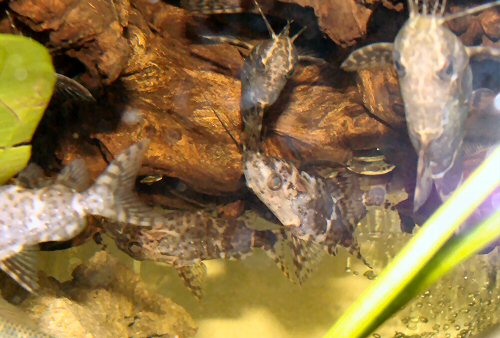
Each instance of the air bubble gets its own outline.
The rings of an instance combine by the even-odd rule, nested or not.
[[[370,280],[374,280],[376,277],[376,275],[374,271],[373,270],[369,270],[367,271],[362,275],[364,276],[368,279]]]

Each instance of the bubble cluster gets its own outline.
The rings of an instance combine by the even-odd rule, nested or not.
[[[417,297],[375,332],[371,337],[431,337],[440,338],[444,337],[457,338],[471,337],[484,331],[500,322],[500,283],[497,274],[497,269],[500,256],[498,248],[487,254],[475,256],[457,267],[428,290]],[[396,211],[373,208],[356,230],[362,253],[372,265],[376,274],[380,273],[383,269],[412,236],[401,231],[399,217]],[[371,274],[365,272],[364,276],[370,279]]]

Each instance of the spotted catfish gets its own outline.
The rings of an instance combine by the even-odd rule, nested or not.
[[[242,96],[240,105],[244,128],[243,132],[245,148],[255,150],[257,149],[260,142],[263,115],[266,108],[270,106],[277,100],[288,80],[293,73],[298,62],[298,54],[294,46],[294,42],[303,30],[291,37],[289,36],[290,26],[290,20],[278,35],[274,32],[266,17],[256,3],[258,9],[262,16],[272,38],[256,45],[245,60],[241,73]]]
[[[182,6],[188,10],[207,14],[230,13],[249,11],[255,11],[260,13],[271,37],[253,46],[238,39],[207,37],[212,40],[227,42],[250,49],[249,55],[245,59],[240,75],[242,92],[240,105],[243,122],[243,145],[245,149],[257,150],[260,143],[263,116],[265,109],[272,105],[277,100],[288,80],[292,75],[299,61],[299,56],[294,43],[306,27],[302,29],[290,38],[290,20],[280,33],[276,34],[270,24],[256,0],[252,2],[224,0],[217,1],[189,0],[180,2]]]
[[[284,160],[266,156],[259,152],[249,151],[244,162],[244,169],[247,185],[256,195],[273,213],[290,233],[295,240],[293,247],[296,265],[309,264],[302,259],[301,251],[307,252],[308,258],[317,257],[318,253],[314,254],[314,250],[322,250],[332,255],[336,254],[337,245],[343,246],[363,261],[358,245],[353,234],[358,223],[366,214],[366,205],[371,204],[369,197],[360,190],[356,175],[349,173],[340,174],[332,180],[326,180],[298,170],[293,164]],[[304,275],[297,275],[299,281],[303,281],[312,268],[302,268],[297,270]]]
[[[54,183],[42,182],[37,183],[40,188],[31,189],[18,185],[6,185],[0,187],[0,267],[29,291],[35,291],[37,286],[30,248],[41,242],[69,240],[85,229],[87,215],[95,215],[121,222],[126,222],[140,226],[152,225],[153,214],[147,206],[142,204],[133,193],[133,189],[136,175],[141,165],[143,155],[148,145],[148,140],[132,146],[116,158],[98,178],[94,184],[89,187],[87,171],[83,160],[75,160],[60,173]]]
[[[286,248],[287,234],[280,230],[253,230],[247,226],[248,220],[243,216],[236,218],[226,218],[220,217],[209,211],[187,211],[170,213],[161,218],[156,218],[154,227],[139,227],[131,225],[119,225],[115,223],[105,222],[104,229],[115,241],[118,247],[136,260],[149,260],[164,263],[175,268],[185,284],[199,300],[202,295],[202,286],[206,273],[206,268],[202,261],[221,258],[233,260],[245,258],[256,248],[264,250],[276,263],[286,276],[293,280],[286,263]]]
[[[465,47],[458,37],[444,25],[448,21],[498,5],[500,1],[497,1],[445,16],[446,1],[408,0],[410,17],[398,33],[394,43],[376,43],[354,51],[342,64],[343,70],[352,71],[388,64],[394,64],[398,74],[401,92],[404,102],[409,136],[418,155],[417,181],[414,200],[414,211],[418,210],[428,198],[434,185],[442,199],[446,199],[453,190],[460,184],[462,177],[462,146],[464,134],[464,122],[468,114],[468,108],[472,93],[472,74],[469,60],[473,57],[500,57],[500,50],[488,47]]]

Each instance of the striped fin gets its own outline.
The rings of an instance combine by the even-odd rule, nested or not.
[[[271,249],[263,248],[267,254],[276,264],[285,276],[291,281],[300,285],[304,283],[317,266],[324,254],[323,249],[317,243],[300,239],[285,229],[282,229],[273,231],[277,239]]]
[[[247,11],[252,10],[252,6],[250,1],[236,0],[180,0],[181,7],[191,12],[210,15],[211,14],[224,14],[241,13]],[[245,6],[246,1],[250,3],[250,5]]]
[[[26,290],[34,294],[39,289],[37,272],[36,265],[37,267],[35,253],[34,251],[23,251],[0,262],[0,268],[5,272]]]
[[[290,235],[291,239],[290,244],[292,252],[294,265],[295,269],[295,274],[299,284],[303,284],[310,276],[312,272],[316,269],[324,254],[323,248],[317,243],[311,240],[304,240],[300,239],[294,235]]]
[[[242,40],[233,36],[227,36],[215,35],[203,34],[205,35],[201,35],[201,37],[207,40],[211,41],[215,43],[225,43],[238,47],[244,48],[250,50],[254,47],[254,45],[248,42]]]
[[[100,216],[108,218],[113,221],[141,226],[153,226],[156,215],[150,207],[140,201],[134,190],[136,177],[142,163],[142,159],[150,141],[145,140],[131,146],[117,157],[97,179],[95,183],[90,189],[85,192],[85,198],[88,205],[89,213],[95,216]],[[103,206],[101,200],[105,200]]]
[[[69,99],[73,99],[90,102],[95,102],[95,99],[89,90],[75,80],[72,79],[61,74],[57,74],[57,78],[55,88],[55,94],[60,95],[65,98]]]
[[[393,43],[376,43],[358,49],[351,53],[347,58],[342,64],[341,69],[345,71],[360,71],[358,70],[373,68],[387,65],[391,65],[393,62]]]
[[[202,287],[207,275],[207,268],[203,262],[198,262],[192,265],[180,266],[176,266],[175,268],[178,274],[183,281],[186,286],[193,294],[199,301],[203,297]]]
[[[261,249],[263,249],[269,257],[273,260],[285,277],[294,283],[296,283],[293,273],[292,262],[290,258],[288,238],[288,234],[282,229],[280,230],[271,230],[276,237],[276,241],[270,246],[262,246]]]

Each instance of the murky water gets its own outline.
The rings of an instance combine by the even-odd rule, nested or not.
[[[378,1],[259,1],[277,33],[290,28],[298,55],[290,54],[291,46],[278,53],[276,73],[291,60],[298,63],[270,85],[259,80],[259,61],[270,59],[271,52],[252,60],[252,49],[241,47],[271,38],[271,32],[251,1],[231,14],[218,7],[215,15],[188,12],[180,3],[206,3],[202,1],[121,1],[95,0],[79,2],[78,11],[62,6],[52,19],[39,18],[38,7],[14,11],[14,21],[3,20],[3,26],[13,28],[16,21],[33,24],[31,35],[45,36],[46,26],[64,13],[67,23],[50,34],[49,44],[61,52],[61,70],[80,75],[98,99],[87,106],[79,101],[69,114],[63,104],[46,114],[33,141],[33,160],[54,174],[61,164],[82,156],[94,177],[127,144],[148,138],[152,141],[142,165],[140,191],[147,201],[174,210],[217,207],[237,201],[227,208],[232,217],[243,209],[253,215],[248,227],[266,228],[268,223],[254,214],[267,212],[255,188],[243,182],[242,154],[246,128],[257,132],[255,148],[260,148],[261,126],[263,155],[288,160],[308,172],[318,174],[332,163],[357,178],[365,175],[390,192],[388,208],[372,207],[354,232],[364,257],[374,269],[369,269],[340,245],[351,246],[350,238],[338,245],[338,256],[325,255],[303,286],[291,283],[263,250],[257,249],[246,259],[230,261],[220,259],[205,261],[209,274],[203,284],[204,297],[196,299],[172,267],[149,261],[137,262],[116,247],[112,239],[103,234],[105,250],[141,278],[132,277],[110,276],[118,270],[101,271],[99,278],[121,282],[130,289],[143,280],[149,299],[142,304],[126,292],[104,293],[93,279],[85,280],[81,273],[103,248],[89,239],[84,245],[61,251],[39,252],[40,268],[49,278],[42,277],[44,294],[27,299],[56,300],[46,313],[65,315],[60,308],[68,304],[77,309],[67,321],[68,326],[82,317],[88,326],[94,310],[101,313],[102,325],[115,318],[125,313],[120,333],[141,322],[139,317],[156,318],[158,307],[176,308],[189,333],[198,325],[197,337],[261,337],[265,338],[322,337],[408,241],[413,235],[402,231],[400,216],[393,208],[415,190],[417,156],[409,140],[396,72],[390,67],[351,73],[341,71],[341,64],[353,50],[370,42],[391,41],[407,18],[402,0]],[[472,337],[500,323],[500,247],[486,254],[474,256],[411,302],[374,332],[371,337]],[[464,162],[464,172],[472,171],[482,159],[484,148],[499,142],[498,78],[491,63],[473,63],[474,89],[483,89],[490,100],[471,112],[465,138],[470,148],[481,149]],[[494,10],[451,28],[467,44],[499,45],[498,12]],[[208,242],[225,236],[201,231],[193,251],[186,242],[163,256],[192,255],[190,265]],[[328,221],[338,218],[330,199],[334,190],[323,189],[325,199],[307,205],[299,213],[306,214],[310,205],[326,211]],[[276,97],[257,104],[266,107],[253,117],[252,95],[264,88]],[[338,189],[353,205],[365,198],[352,197],[360,191],[342,190],[339,178]],[[173,235],[198,224],[174,223]],[[282,182],[267,179],[262,180],[273,191],[281,189]],[[110,307],[80,309],[80,304],[99,304],[100,299]],[[255,119],[248,128],[240,118],[246,114]],[[429,215],[407,213],[416,223]],[[73,287],[78,282],[87,288],[81,295]],[[44,306],[20,305],[34,313]],[[242,68],[249,79],[257,73],[256,80],[241,81]],[[205,2],[211,4],[241,3],[238,0]],[[135,336],[168,336],[162,331]],[[27,294],[17,289],[14,299],[18,301]],[[291,185],[296,198],[302,186]],[[93,27],[79,18],[94,18]],[[104,337],[120,336],[113,331]],[[89,34],[79,29],[88,25]],[[325,244],[324,234],[316,236]],[[338,232],[332,242],[342,237]]]
[[[172,268],[151,262],[136,262],[117,250],[111,241],[106,240],[110,252],[141,276],[150,289],[170,298],[188,311],[199,326],[197,337],[321,337],[342,313],[370,283],[375,276],[374,272],[352,258],[341,248],[338,257],[325,256],[308,281],[302,287],[289,282],[263,252],[259,250],[243,261],[229,261],[219,260],[207,261],[208,276],[204,289],[204,298],[200,301],[195,299]],[[500,288],[496,277],[500,256],[497,249],[486,255],[478,255],[460,266],[430,289],[409,304],[394,317],[373,333],[373,337],[468,337],[500,322]],[[358,230],[363,253],[375,267],[375,272],[380,271],[411,236],[400,231],[397,213],[377,210],[371,211]],[[74,267],[91,257],[100,247],[91,242],[81,247],[61,252],[42,253],[45,270],[59,279],[68,279]]]

